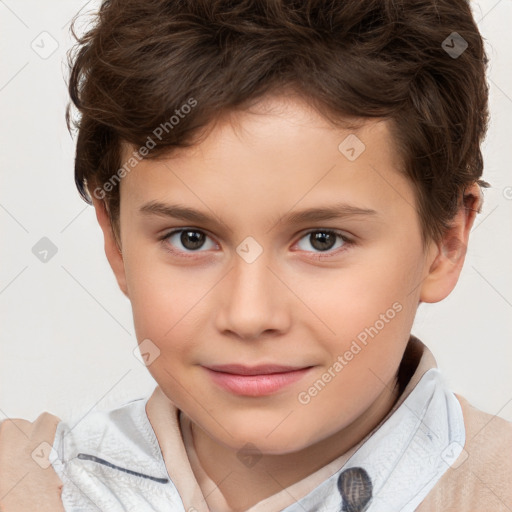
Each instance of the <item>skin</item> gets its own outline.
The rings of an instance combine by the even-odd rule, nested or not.
[[[248,111],[223,115],[205,140],[191,148],[180,149],[162,161],[143,160],[120,182],[120,233],[118,246],[102,200],[94,199],[98,221],[104,233],[106,254],[122,291],[131,301],[137,340],[151,339],[161,353],[148,369],[168,397],[192,420],[194,444],[203,468],[217,484],[233,510],[244,510],[312,473],[351,448],[380,422],[397,400],[396,374],[420,302],[438,302],[449,294],[457,282],[466,254],[457,247],[466,247],[479,199],[468,209],[461,208],[443,241],[423,246],[413,186],[399,171],[400,163],[386,120],[370,119],[356,133],[335,127],[297,96],[267,98]],[[216,386],[201,365],[236,363],[251,365],[262,363],[314,366],[308,377],[265,397],[237,396]],[[396,302],[402,308],[307,405],[299,402],[298,394],[305,391],[345,353],[361,331],[375,323]],[[373,210],[378,213],[293,224],[278,221],[287,212],[340,203]],[[181,204],[211,215],[213,222],[193,222],[138,212],[141,206],[150,201]],[[179,234],[162,241],[158,240],[172,229],[188,227],[206,235],[203,245],[195,249],[182,245]],[[351,132],[367,145],[365,151],[352,163],[337,148]],[[313,229],[322,232],[334,228],[355,243],[346,245],[339,236],[323,252],[307,232]],[[235,250],[248,235],[254,238],[264,251],[253,263],[247,263]],[[247,468],[236,455],[246,443],[253,443],[263,455],[256,465]],[[480,198],[477,184],[466,191]],[[135,149],[125,147],[126,158]]]

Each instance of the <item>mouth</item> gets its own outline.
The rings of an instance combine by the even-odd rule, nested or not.
[[[240,375],[264,375],[278,373],[283,373],[300,370],[309,367],[303,366],[288,366],[272,364],[259,365],[251,367],[239,364],[228,364],[226,365],[213,365],[207,366],[208,369],[219,372]]]
[[[276,365],[262,365],[250,367],[234,364],[232,365],[219,365],[204,367],[207,372],[214,383],[226,390],[238,395],[251,396],[262,396],[272,394],[296,382],[309,373],[313,366],[299,367]]]

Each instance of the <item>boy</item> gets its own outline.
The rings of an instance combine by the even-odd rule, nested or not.
[[[442,301],[455,286],[463,264],[470,230],[482,203],[482,158],[479,146],[487,125],[486,59],[481,38],[466,1],[310,1],[104,0],[95,26],[81,38],[72,62],[70,96],[81,114],[74,174],[83,198],[93,204],[104,236],[106,254],[122,292],[130,299],[141,354],[158,385],[152,395],[105,413],[95,411],[76,423],[44,413],[34,422],[5,420],[0,430],[1,510],[214,511],[500,511],[512,510],[512,424],[476,409],[446,388],[431,352],[410,332],[419,303]]]

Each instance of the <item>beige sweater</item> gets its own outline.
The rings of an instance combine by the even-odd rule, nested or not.
[[[442,511],[447,512],[512,512],[512,423],[474,408],[463,397],[456,395],[462,409],[466,433],[466,441],[463,452],[437,483],[417,509],[418,512]],[[65,512],[60,498],[62,483],[48,460],[59,418],[44,412],[33,422],[21,419],[4,420],[0,425],[0,512],[38,511],[45,512]],[[185,481],[176,469],[180,465],[166,460],[167,447],[177,443],[176,424],[165,410],[167,399],[158,387],[148,402],[147,413],[159,442],[169,475],[180,491],[193,501],[201,498],[196,482]],[[287,491],[299,492],[303,495],[310,489],[320,483],[324,477],[322,470],[257,505],[262,510],[279,510],[286,507],[286,496],[291,496]],[[189,421],[183,417],[180,422],[186,452],[183,456],[189,458],[202,490],[209,483],[206,476],[198,465],[188,431]],[[400,405],[425,372],[437,364],[426,347],[419,363],[402,395],[390,414]],[[211,506],[223,505],[222,496],[211,496]]]

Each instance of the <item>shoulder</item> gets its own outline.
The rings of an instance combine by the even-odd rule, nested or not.
[[[65,491],[64,472],[67,463],[76,458],[82,452],[115,460],[121,454],[125,454],[136,445],[138,453],[154,455],[157,448],[151,443],[152,439],[144,422],[144,399],[139,399],[127,403],[120,407],[107,411],[93,411],[75,421],[67,423],[56,416],[45,411],[33,421],[17,418],[3,420],[0,424],[0,512],[6,512],[23,510],[64,511],[62,500]]]
[[[466,436],[464,448],[459,457],[446,472],[417,510],[423,512],[439,510],[460,512],[478,510],[508,511],[512,509],[512,448],[512,423],[498,416],[490,414],[476,408],[460,395],[455,395],[459,402],[463,413]]]
[[[44,411],[34,422],[22,419],[5,419],[0,424],[0,509],[4,512],[24,510],[57,511],[64,511],[61,499],[62,483],[58,476],[51,466],[52,448],[56,430],[61,419]]]
[[[66,510],[89,510],[92,501],[98,510],[147,510],[150,505],[152,510],[168,510],[171,503],[180,510],[181,499],[174,484],[169,478],[158,441],[146,413],[146,405],[149,397],[136,399],[108,411],[93,411],[73,422],[60,422],[57,428],[54,445],[58,458],[52,465],[63,483],[62,499]]]
[[[7,512],[25,510],[37,510],[43,512],[62,512],[75,509],[88,510],[87,500],[92,499],[103,510],[111,509],[113,496],[121,500],[114,505],[128,505],[150,503],[159,510],[167,503],[179,503],[179,496],[173,484],[169,481],[157,439],[146,414],[145,407],[148,398],[138,398],[108,411],[93,411],[70,421],[65,421],[47,412],[43,413],[33,422],[22,419],[8,419],[0,423],[0,512]],[[87,488],[87,498],[79,489]]]
[[[60,422],[57,429],[55,441],[55,448],[62,462],[70,461],[83,452],[102,457],[115,458],[136,446],[138,452],[154,459],[160,454],[159,446],[146,414],[145,406],[147,402],[147,397],[135,399],[113,409],[105,411],[93,411],[76,420],[67,422]]]

